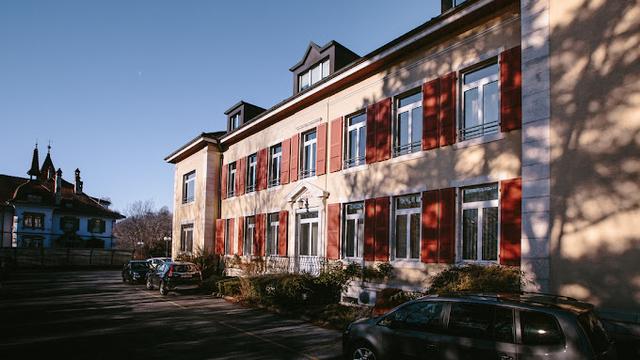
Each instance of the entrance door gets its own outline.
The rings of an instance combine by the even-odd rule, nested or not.
[[[319,253],[319,215],[318,211],[305,211],[307,210],[297,213],[297,240],[298,242],[297,253],[299,260],[299,270],[302,272],[306,272],[314,274],[319,272],[320,267],[318,255]]]

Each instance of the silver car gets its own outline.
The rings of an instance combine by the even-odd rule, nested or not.
[[[349,359],[466,359],[481,360],[586,359],[616,359],[615,350],[602,324],[593,311],[592,305],[569,298],[535,293],[524,293],[509,295],[470,294],[447,296],[429,296],[403,304],[383,316],[370,319],[359,320],[349,325],[343,334],[343,355]]]

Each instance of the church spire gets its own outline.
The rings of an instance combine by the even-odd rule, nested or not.
[[[51,157],[50,153],[51,147],[49,143],[47,154],[45,159],[40,170],[40,176],[42,180],[49,180],[53,178],[55,174],[56,170],[51,159]]]
[[[30,176],[30,180],[31,179],[39,177],[40,173],[39,166],[39,160],[38,145],[36,141],[35,147],[33,151],[32,162],[30,170],[26,173]]]

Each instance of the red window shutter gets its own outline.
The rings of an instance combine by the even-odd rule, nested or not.
[[[382,197],[375,199],[375,261],[389,261],[389,210],[390,204],[389,197]]]
[[[440,127],[439,117],[440,83],[440,79],[435,79],[428,82],[423,85],[423,101],[422,105],[423,109],[423,123],[422,146],[422,150],[428,150],[436,148],[439,146],[439,125]]]
[[[263,190],[267,188],[267,157],[268,149],[265,148],[258,151],[257,158],[257,163],[256,186],[256,190]]]
[[[369,261],[373,261],[375,258],[375,248],[376,216],[376,199],[366,199],[365,202],[365,213],[364,236],[364,250],[363,256],[365,260]]]
[[[455,253],[454,249],[455,243],[455,188],[440,189],[439,229],[438,248],[439,251],[438,262],[443,263],[453,263],[455,258]]]
[[[330,124],[330,165],[329,163],[330,172],[336,172],[342,170],[342,143],[343,137],[342,133],[343,129],[343,121],[342,117],[333,120]]]
[[[505,132],[521,128],[522,124],[522,92],[521,85],[522,81],[521,70],[521,47],[519,46],[504,51],[500,55],[500,111],[501,131]]]
[[[300,135],[296,133],[291,139],[290,174],[290,181],[293,182],[298,180],[298,174],[299,170],[298,169],[299,159],[300,147],[299,145]]]
[[[225,233],[224,229],[225,225],[225,220],[223,219],[216,219],[215,226],[216,226],[215,233],[215,246],[214,246],[216,255],[217,254],[222,255],[224,254],[224,242],[225,238],[224,237]]]
[[[220,196],[223,200],[227,198],[227,194],[228,164],[224,164],[226,165],[222,165],[221,173]]]
[[[501,182],[500,201],[500,264],[507,265],[519,266],[521,261],[521,226],[522,188],[521,177],[515,179],[507,180]]]
[[[440,212],[440,192],[437,190],[427,191],[422,193],[422,212],[421,221],[422,225],[421,246],[421,261],[425,263],[437,263],[438,261],[439,226]]]
[[[367,107],[366,134],[366,149],[365,160],[367,164],[373,163],[377,161],[376,131],[376,116],[377,112],[378,104],[372,104]]]
[[[265,234],[266,214],[257,214],[255,218],[256,223],[254,239],[253,250],[254,255],[263,256],[265,255]]]
[[[287,246],[288,238],[287,240],[288,228],[288,211],[284,210],[279,212],[279,217],[278,240],[278,255],[283,256],[287,256]]]
[[[237,235],[238,233],[237,240],[237,253],[239,256],[243,256],[243,252],[244,234],[244,216],[243,218],[242,216],[238,218],[238,230]]]
[[[245,192],[246,166],[247,158],[243,157],[237,161],[236,174],[236,195],[239,196],[244,194]]]
[[[340,204],[329,204],[327,207],[327,220],[328,224],[327,231],[327,248],[326,255],[328,259],[339,259],[339,250],[340,238],[339,234],[340,230]]]
[[[228,233],[230,248],[230,252],[233,253],[233,240],[235,232],[235,228],[234,226],[235,222],[233,218],[227,220],[228,222],[229,235]]]
[[[391,98],[387,98],[378,102],[376,120],[377,118],[376,131],[377,161],[383,161],[391,158],[391,133],[392,123]]]
[[[282,140],[282,153],[281,162],[280,183],[283,184],[288,184],[290,180],[290,139]]]
[[[327,123],[322,123],[317,126],[317,145],[316,168],[316,175],[319,176],[326,174],[327,138]]]
[[[440,126],[439,147],[455,144],[456,139],[456,75],[454,71],[440,78],[440,109],[439,114]]]

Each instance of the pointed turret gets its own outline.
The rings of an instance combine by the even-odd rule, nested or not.
[[[51,159],[50,150],[51,150],[51,146],[49,144],[47,154],[40,171],[40,176],[42,180],[48,180],[53,178],[55,174],[56,170],[53,163]]]
[[[37,179],[40,175],[39,164],[39,154],[38,152],[37,141],[34,149],[33,152],[31,168],[30,169],[27,173],[30,177],[32,180],[35,176]]]

